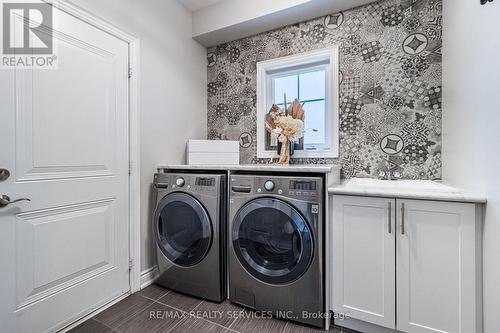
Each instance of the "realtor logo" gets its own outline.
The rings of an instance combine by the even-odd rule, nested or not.
[[[1,67],[4,68],[20,67],[25,68],[53,68],[56,57],[53,53],[54,49],[53,40],[53,8],[52,4],[44,1],[37,0],[30,2],[22,2],[14,0],[2,1],[2,26],[2,56]]]

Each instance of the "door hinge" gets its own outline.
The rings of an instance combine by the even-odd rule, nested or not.
[[[129,67],[128,72],[128,78],[131,78],[132,76],[132,67]]]
[[[130,260],[129,258],[129,271],[131,271],[134,265],[134,261],[132,257]]]
[[[132,162],[129,162],[128,174],[131,175],[132,173]]]

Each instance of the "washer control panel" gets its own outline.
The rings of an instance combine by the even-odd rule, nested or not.
[[[218,176],[206,176],[190,174],[177,174],[157,173],[154,177],[154,184],[157,189],[167,189],[171,191],[177,191],[204,193],[209,194],[216,193],[218,189],[217,182]]]
[[[295,177],[273,176],[259,176],[237,175],[232,175],[230,189],[233,195],[244,195],[259,194],[263,195],[270,194],[280,195],[302,199],[317,200],[322,194],[322,179],[318,177],[307,177],[301,178]]]

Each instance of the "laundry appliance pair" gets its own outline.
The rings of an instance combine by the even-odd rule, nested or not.
[[[228,173],[224,171],[196,173],[184,171],[168,171],[155,174],[154,183],[157,199],[152,225],[156,243],[158,264],[160,275],[156,283],[167,288],[207,300],[219,302],[226,298],[228,289],[230,301],[248,308],[271,313],[275,316],[324,328],[325,295],[324,268],[324,220],[325,212],[324,177],[320,175],[305,176],[255,173],[251,174]]]

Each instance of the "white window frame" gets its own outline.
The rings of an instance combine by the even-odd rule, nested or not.
[[[257,63],[257,158],[277,158],[278,154],[276,150],[266,150],[265,143],[265,137],[266,133],[265,124],[265,116],[272,105],[272,74],[282,70],[284,72],[291,68],[315,66],[319,63],[328,63],[323,67],[325,68],[326,110],[331,110],[325,115],[330,124],[330,133],[326,133],[330,140],[330,150],[295,150],[293,157],[302,158],[339,158],[339,51],[338,46],[334,46],[326,48],[289,56],[263,61]],[[286,101],[289,103],[293,101]]]

